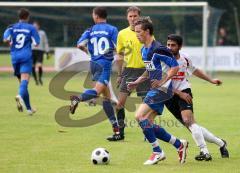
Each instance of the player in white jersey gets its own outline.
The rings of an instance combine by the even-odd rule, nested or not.
[[[187,79],[187,76],[192,74],[200,78],[218,86],[223,83],[218,79],[213,79],[211,78],[198,68],[194,67],[191,61],[187,55],[179,52],[182,46],[183,40],[181,36],[173,34],[168,36],[167,47],[171,50],[175,57],[179,65],[179,70],[177,74],[172,79],[173,88],[174,92],[174,96],[169,100],[165,104],[169,111],[184,125],[191,131],[193,138],[197,145],[200,149],[200,154],[194,158],[199,161],[205,160],[206,161],[212,160],[212,158],[208,151],[207,146],[205,141],[212,143],[214,143],[220,147],[220,151],[222,158],[228,158],[229,154],[226,145],[226,141],[219,138],[214,135],[205,128],[196,123],[193,112],[193,106],[191,89],[190,84]]]

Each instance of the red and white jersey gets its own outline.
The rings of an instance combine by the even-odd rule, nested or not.
[[[185,53],[180,53],[180,57],[177,61],[179,65],[179,70],[177,74],[172,78],[172,82],[173,88],[181,91],[188,88],[191,88],[189,81],[187,79],[188,76],[192,75],[192,74],[196,69],[197,68],[193,66],[192,62],[188,56],[189,55],[183,54]]]

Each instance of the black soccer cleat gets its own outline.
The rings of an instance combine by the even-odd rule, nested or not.
[[[195,160],[199,161],[203,161],[203,160],[207,161],[211,161],[212,159],[211,155],[208,153],[204,154],[203,152],[200,152],[200,154],[196,156],[195,155]]]
[[[74,114],[76,109],[78,106],[79,101],[80,101],[78,97],[76,96],[70,96],[70,102],[71,100],[70,109],[71,114]]]
[[[225,140],[221,139],[224,143],[225,144],[221,147],[220,148],[221,157],[224,158],[229,158],[229,153],[226,147],[227,147],[227,144]]]
[[[124,135],[118,134],[114,134],[106,139],[109,141],[117,141],[124,140]]]

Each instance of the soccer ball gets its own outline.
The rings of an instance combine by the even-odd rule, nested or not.
[[[99,164],[99,165],[108,164],[110,161],[110,155],[108,151],[104,148],[96,148],[92,153],[91,155],[91,159],[92,163],[96,165]]]

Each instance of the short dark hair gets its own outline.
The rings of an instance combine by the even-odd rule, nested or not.
[[[127,14],[132,11],[137,11],[140,16],[141,12],[140,8],[139,8],[136,6],[130,6],[127,10]]]
[[[170,40],[174,41],[180,46],[182,46],[183,42],[183,38],[179,35],[175,34],[171,34],[169,35],[168,35],[167,39]]]
[[[96,7],[93,9],[93,13],[103,19],[106,19],[107,17],[107,12],[106,8],[102,7]]]
[[[28,9],[22,8],[18,11],[18,13],[19,19],[24,20],[26,20],[30,15],[30,13]]]
[[[150,18],[151,17],[142,17],[135,22],[135,27],[137,25],[141,25],[141,27],[145,32],[148,28],[150,35],[153,35],[153,30],[154,32],[153,28],[153,24]]]

